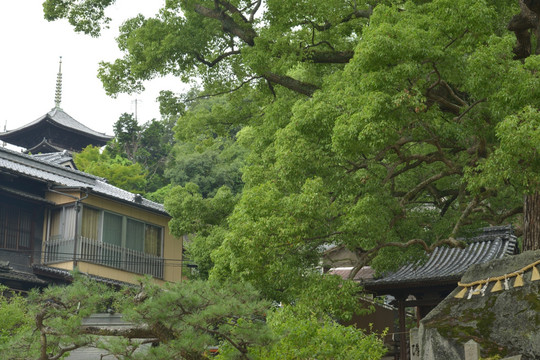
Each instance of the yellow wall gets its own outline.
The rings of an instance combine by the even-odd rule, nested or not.
[[[165,259],[164,270],[164,281],[179,282],[182,280],[182,238],[176,239],[170,232],[168,225],[170,217],[164,214],[160,214],[130,205],[91,194],[87,198],[82,201],[83,204],[110,211],[149,223],[163,227],[163,258]],[[83,263],[79,262],[81,271],[96,275],[127,282],[137,283],[134,279],[140,277],[140,275],[93,264],[86,264],[88,270],[83,270]],[[54,202],[59,205],[72,203],[76,200],[67,196],[49,192],[45,195],[47,199]],[[62,192],[70,194],[77,197],[81,197],[80,191],[72,191],[62,190]],[[59,267],[58,263],[50,266]],[[44,237],[46,236],[46,232],[44,232]]]
[[[137,280],[143,276],[143,275],[131,273],[129,272],[98,265],[79,261],[77,264],[78,269],[82,272],[99,276],[106,278],[113,279],[125,282],[134,284],[138,284]],[[164,281],[158,279],[154,279],[155,282],[159,284],[164,284]]]
[[[138,284],[138,279],[144,276],[140,274],[136,274],[121,270],[95,264],[87,263],[82,261],[78,261],[77,266],[78,270],[83,273],[90,274],[106,278],[134,284]],[[73,261],[58,263],[48,265],[51,267],[70,271],[74,270]],[[165,281],[158,279],[153,279],[154,282],[160,285],[164,285]]]
[[[73,203],[76,201],[74,198],[56,193],[52,192],[47,192],[45,196],[47,200],[51,201],[58,205],[61,205],[69,203]],[[70,190],[63,190],[60,192],[64,193],[69,194],[78,198],[80,198],[82,194],[78,191]]]
[[[49,266],[51,267],[71,271],[74,269],[72,261],[68,261],[66,262],[56,263]]]

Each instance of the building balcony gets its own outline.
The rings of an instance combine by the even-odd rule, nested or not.
[[[59,263],[73,261],[77,261],[100,265],[137,274],[147,274],[159,279],[164,279],[164,259],[161,257],[103,242],[96,240],[83,237],[79,237],[76,239],[65,239],[58,237],[51,237],[44,245],[44,253],[43,264],[48,265]]]

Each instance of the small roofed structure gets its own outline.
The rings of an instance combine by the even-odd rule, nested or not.
[[[73,160],[72,155],[66,150],[60,152],[56,152],[44,153],[44,152],[33,155],[32,156],[37,159],[58,165],[71,168],[71,169],[78,170]]]
[[[390,295],[395,297],[398,308],[400,324],[400,333],[406,335],[405,320],[405,308],[412,307],[417,308],[417,321],[421,319],[455,289],[458,282],[466,271],[473,265],[485,263],[489,261],[518,253],[517,239],[511,226],[486,227],[479,236],[469,239],[463,239],[467,244],[465,248],[438,247],[424,259],[415,263],[407,264],[396,271],[377,278],[360,280],[366,291],[379,295]],[[400,344],[402,358],[406,359],[407,350],[405,336],[401,336]]]
[[[88,145],[103,146],[113,137],[95,131],[78,122],[60,108],[56,107],[36,120],[17,129],[0,133],[0,140],[4,141],[10,144],[25,148],[27,153],[46,153],[59,152],[66,150],[73,152],[79,152]]]

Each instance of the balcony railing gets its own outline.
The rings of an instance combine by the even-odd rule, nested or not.
[[[164,262],[163,258],[137,251],[106,243],[96,240],[83,237],[79,237],[77,241],[77,249],[74,253],[75,239],[65,239],[53,237],[45,242],[44,263],[49,264],[57,262],[76,260],[102,265],[138,274],[148,274],[161,279],[163,278],[163,274]]]

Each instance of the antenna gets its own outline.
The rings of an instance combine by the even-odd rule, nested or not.
[[[132,102],[134,105],[134,116],[136,121],[138,122],[138,103],[141,102],[142,102],[142,100],[136,99],[135,98]]]
[[[60,109],[61,98],[62,92],[62,72],[61,68],[62,64],[62,56],[60,56],[59,65],[59,70],[57,76],[56,86],[55,97],[55,108]]]

